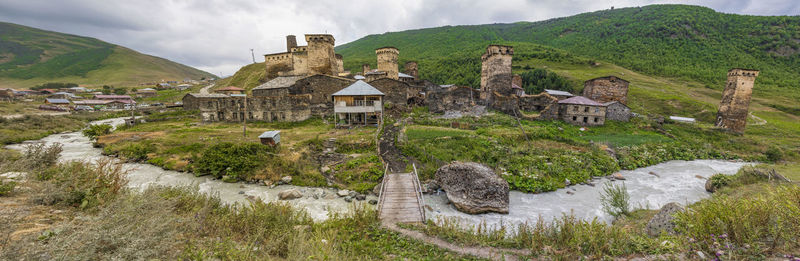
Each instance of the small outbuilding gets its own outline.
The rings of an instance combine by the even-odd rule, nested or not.
[[[606,119],[609,120],[628,122],[632,116],[631,109],[627,106],[617,101],[607,102],[602,104],[606,107]]]
[[[275,130],[271,131],[267,131],[263,133],[259,136],[260,142],[265,145],[269,145],[274,146],[278,145],[280,142],[280,131],[278,130]]]
[[[66,99],[48,98],[46,99],[45,100],[45,104],[57,106],[68,106],[70,105],[70,101]]]

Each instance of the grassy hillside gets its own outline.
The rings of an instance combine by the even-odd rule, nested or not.
[[[229,86],[234,86],[242,88],[249,90],[263,83],[264,83],[266,70],[265,69],[265,65],[262,61],[262,63],[255,63],[247,65],[239,69],[234,75],[218,80],[215,85],[215,89],[218,88],[223,88]]]
[[[370,63],[375,66],[374,48],[390,45],[400,49],[401,62],[412,60],[420,61],[420,75],[439,83],[451,83],[476,86],[480,63],[479,57],[487,44],[497,43],[515,46],[515,66],[531,59],[545,58],[554,61],[566,61],[576,64],[584,62],[612,63],[641,73],[697,82],[704,87],[719,90],[723,88],[727,70],[734,67],[754,68],[763,71],[756,83],[755,96],[768,97],[770,106],[799,115],[800,111],[796,104],[800,96],[800,40],[800,17],[748,16],[718,13],[703,7],[676,5],[653,5],[640,8],[628,8],[600,11],[546,21],[466,26],[449,26],[372,35],[335,48],[345,59],[345,68],[359,72],[361,63]],[[573,55],[587,56],[587,61],[571,61]],[[543,64],[531,64],[535,67]]]
[[[125,86],[136,85],[143,82],[151,82],[163,80],[180,80],[187,78],[198,79],[204,77],[214,77],[212,74],[158,57],[142,54],[127,48],[111,44],[92,38],[41,30],[9,23],[0,23],[0,87],[28,88],[46,82],[71,82],[90,85],[120,85]]]

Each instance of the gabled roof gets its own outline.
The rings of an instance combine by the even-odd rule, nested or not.
[[[132,99],[131,96],[127,95],[95,95],[94,99]]]
[[[334,96],[357,96],[378,95],[383,96],[384,94],[378,90],[376,88],[361,80],[359,80],[347,87],[331,95]]]
[[[75,101],[74,104],[77,105],[104,105],[109,103],[113,101],[110,100],[85,100],[81,101]]]
[[[198,98],[222,98],[229,97],[228,95],[215,93],[209,94],[194,93],[190,93],[186,95],[188,95]]]
[[[570,98],[559,101],[557,102],[560,104],[574,104],[581,105],[598,106],[602,106],[604,105],[597,102],[582,96],[576,96]]]
[[[254,88],[253,90],[264,89],[269,89],[286,88],[292,85],[297,81],[305,77],[306,76],[279,76],[265,83]]]
[[[401,78],[414,78],[414,77],[404,73],[398,73],[398,77]]]
[[[49,103],[54,104],[68,104],[70,103],[69,100],[65,99],[56,99],[48,98],[45,100]]]
[[[157,90],[150,88],[143,88],[145,89],[140,89],[136,92],[154,92]]]
[[[544,90],[547,94],[561,96],[574,96],[574,95],[568,92],[564,91],[556,90],[544,89]]]
[[[617,103],[623,106],[628,107],[625,104],[621,103],[618,101],[611,101],[609,102],[603,103],[602,105],[607,107],[613,104]]]
[[[279,130],[274,130],[272,131],[267,131],[261,134],[258,138],[273,138],[281,133],[280,132]]]
[[[358,80],[362,80],[367,78],[361,75],[356,75],[355,74],[354,79]]]
[[[224,88],[218,89],[215,91],[245,91],[245,89],[233,86],[229,86]]]
[[[512,89],[523,89],[523,88],[517,85],[512,83]]]

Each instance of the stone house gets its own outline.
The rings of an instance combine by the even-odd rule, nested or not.
[[[627,106],[617,101],[607,102],[602,105],[606,107],[606,120],[612,120],[619,121],[628,122],[632,116],[631,109]]]
[[[629,82],[615,76],[608,76],[587,80],[584,84],[583,96],[589,99],[602,103],[613,101],[618,101],[623,104],[627,104],[627,97]]]
[[[367,83],[359,80],[351,85],[333,94],[335,122],[339,126],[374,125],[379,125],[382,121],[383,113],[383,98],[384,94],[374,87]]]
[[[145,89],[140,89],[136,91],[137,98],[138,97],[152,97],[157,96],[157,92],[155,89],[149,88],[143,88]]]
[[[582,126],[593,126],[604,125],[606,113],[606,107],[602,104],[581,96],[576,96],[571,98],[559,101],[558,100],[557,112],[554,116],[570,124]]]
[[[470,87],[464,86],[451,86],[446,88],[432,88],[428,90],[426,94],[425,103],[428,107],[430,112],[435,113],[443,113],[447,111],[469,111],[473,107],[479,104],[480,98],[480,91]]]

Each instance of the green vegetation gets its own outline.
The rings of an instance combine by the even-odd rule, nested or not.
[[[47,83],[44,83],[31,88],[31,89],[35,90],[48,89],[59,89],[66,88],[77,87],[80,85],[73,83],[66,83],[51,82]]]
[[[111,132],[112,126],[108,124],[92,124],[87,127],[87,128],[83,130],[83,134],[88,137],[92,139],[96,138],[96,137],[108,134]]]
[[[8,194],[12,193],[17,184],[16,182],[12,181],[6,181],[0,180],[0,196],[4,196]]]
[[[520,86],[529,94],[537,94],[543,92],[545,89],[560,90],[574,93],[577,88],[578,83],[571,82],[566,78],[542,68],[538,68],[531,71],[526,71],[521,74],[521,77],[523,86]],[[531,69],[529,67],[525,69]]]
[[[0,144],[5,144],[18,143],[27,140],[33,140],[42,138],[52,134],[67,131],[73,131],[78,130],[84,126],[85,122],[77,118],[62,116],[27,115],[17,118],[7,119],[0,116]]]
[[[218,80],[215,84],[215,88],[223,88],[229,86],[233,86],[250,90],[255,87],[262,84],[266,81],[266,67],[264,63],[255,63],[244,66],[240,69],[232,76],[222,79]]]
[[[616,218],[622,216],[626,216],[630,214],[630,196],[627,191],[625,184],[618,185],[614,183],[606,183],[603,188],[603,191],[600,197],[603,210],[608,214]]]
[[[139,53],[129,49],[104,42],[97,39],[41,30],[29,27],[8,23],[0,23],[0,61],[0,71],[1,87],[28,88],[50,82],[74,82],[99,86],[105,84],[132,86],[145,82],[151,82],[163,79],[203,78],[214,77],[212,74],[164,59]]]
[[[269,147],[256,143],[245,143],[241,144],[225,143],[220,143],[207,148],[195,162],[193,169],[196,175],[211,175],[217,178],[223,178],[223,176],[229,176],[224,179],[230,179],[235,181],[241,179],[251,172],[263,166],[265,162],[276,160],[276,159],[268,156],[275,154]]]

